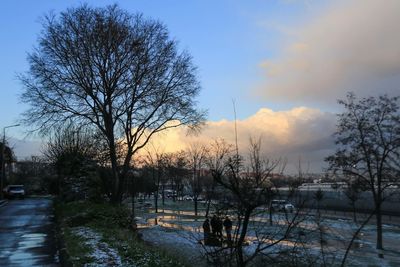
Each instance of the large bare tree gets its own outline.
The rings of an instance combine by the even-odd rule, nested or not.
[[[398,183],[400,171],[399,165],[400,147],[400,113],[399,98],[385,95],[377,97],[371,97],[359,99],[353,94],[349,93],[346,100],[338,101],[344,106],[345,111],[338,115],[338,128],[335,135],[338,148],[335,154],[327,158],[332,169],[336,171],[342,171],[345,175],[356,178],[363,183],[371,193],[374,199],[377,231],[377,238],[376,247],[379,252],[379,256],[383,258],[382,248],[383,250],[382,225],[382,214],[381,210],[382,204],[392,192],[390,188],[394,182]]]
[[[129,170],[132,157],[139,149],[143,148],[154,134],[169,128],[187,125],[193,128],[204,122],[205,113],[197,109],[195,100],[200,88],[196,75],[196,70],[189,53],[178,51],[177,42],[169,36],[167,28],[160,22],[145,18],[140,14],[131,15],[115,5],[102,8],[92,8],[86,5],[71,8],[57,15],[50,14],[43,18],[43,30],[39,36],[37,48],[28,55],[30,70],[20,78],[25,88],[22,98],[23,102],[27,103],[31,106],[24,114],[25,122],[41,133],[45,133],[66,121],[72,121],[77,125],[96,128],[101,132],[108,145],[110,162],[112,169],[114,185],[112,200],[115,204],[121,201],[124,180]],[[117,148],[120,144],[125,148],[122,159],[118,159]]]

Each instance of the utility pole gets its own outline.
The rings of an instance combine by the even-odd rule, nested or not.
[[[6,130],[7,128],[16,127],[20,125],[21,124],[14,124],[16,125],[11,125],[3,127],[3,138],[1,156],[2,154],[1,167],[1,171],[2,169],[1,176],[1,182],[0,187],[1,193],[0,191],[1,197],[2,200],[4,197],[3,186],[4,188],[5,176],[6,172],[5,171],[5,140],[6,140],[5,136]]]

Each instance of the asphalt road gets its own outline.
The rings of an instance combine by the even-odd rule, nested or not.
[[[0,208],[0,266],[60,266],[56,244],[54,219],[51,199],[41,198],[28,198],[23,200],[12,200]]]

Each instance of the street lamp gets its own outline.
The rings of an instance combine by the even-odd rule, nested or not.
[[[21,124],[14,124],[16,125],[11,125],[3,127],[3,134],[2,151],[1,166],[2,170],[1,177],[1,184],[0,186],[1,190],[0,195],[1,193],[1,199],[5,198],[4,197],[4,193],[3,190],[5,178],[5,138],[6,140],[5,136],[6,130],[7,128],[16,127],[20,125]]]

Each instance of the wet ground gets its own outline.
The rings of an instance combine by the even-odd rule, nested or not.
[[[390,221],[394,224],[384,224],[383,227],[384,232],[385,260],[380,260],[376,257],[377,253],[375,247],[376,232],[374,222],[372,221],[364,227],[359,236],[355,241],[350,252],[347,262],[349,266],[400,266],[400,246],[398,241],[400,238],[400,226],[395,219]],[[190,209],[171,207],[159,210],[160,212],[155,214],[153,209],[147,209],[138,207],[139,225],[146,232],[146,228],[154,226],[156,224],[165,229],[175,229],[181,233],[186,232],[198,233],[202,231],[201,227],[204,217],[204,210],[199,211],[199,216],[194,216],[194,212]],[[339,213],[334,215],[324,216],[323,223],[325,231],[326,248],[336,252],[339,259],[344,252],[344,248],[348,245],[352,235],[358,227],[349,216],[340,216],[343,215]],[[298,226],[305,231],[315,228],[314,216],[310,215]],[[268,225],[268,218],[263,216],[256,216],[257,223],[261,223],[266,225],[265,229],[269,229]],[[284,221],[284,214],[274,214],[274,224],[277,225]],[[305,245],[311,248],[317,248],[318,244],[309,240]],[[252,228],[250,225],[249,234],[249,241],[252,241]],[[163,238],[160,230],[156,230],[161,239]]]
[[[28,198],[23,200],[12,200],[2,207],[0,207],[0,266],[60,266],[59,262],[55,236],[55,231],[54,218],[52,204],[52,200],[44,198]]]

